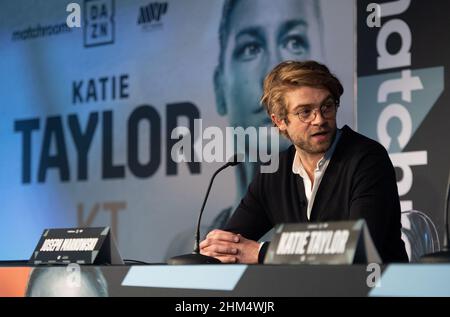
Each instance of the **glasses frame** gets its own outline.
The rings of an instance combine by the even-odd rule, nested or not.
[[[328,102],[328,99],[318,107],[316,107],[313,109],[311,109],[312,112],[309,119],[303,119],[300,114],[302,113],[299,111],[292,114],[296,116],[297,116],[300,121],[304,123],[309,123],[315,120],[317,116],[317,113],[320,111],[321,116],[325,119],[331,119],[336,116],[338,105],[339,107],[339,101],[333,98],[332,100],[334,106],[333,111],[326,115],[324,115],[324,111],[323,107],[325,107],[327,102]]]

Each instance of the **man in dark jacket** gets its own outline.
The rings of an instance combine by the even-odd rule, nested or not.
[[[200,245],[202,254],[213,256],[225,263],[254,263],[261,262],[268,245],[255,242],[277,223],[296,222],[315,222],[365,219],[380,256],[384,262],[395,262],[408,261],[401,235],[400,206],[394,169],[385,149],[378,143],[353,131],[346,126],[339,130],[336,125],[336,114],[343,88],[338,79],[323,65],[313,61],[300,62],[288,61],[277,65],[267,76],[264,82],[264,93],[261,101],[275,125],[293,144],[288,150],[280,154],[278,171],[271,173],[261,173],[256,175],[243,199],[224,229],[211,231]]]

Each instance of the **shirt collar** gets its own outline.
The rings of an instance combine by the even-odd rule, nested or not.
[[[329,149],[325,152],[324,156],[318,161],[315,171],[322,171],[325,165],[325,162],[330,160],[333,154],[339,139],[342,133],[341,129],[337,129],[336,134],[336,135],[332,144]],[[306,176],[306,172],[299,158],[298,157],[298,153],[296,150],[292,166],[292,171],[294,174],[298,174],[302,177]]]

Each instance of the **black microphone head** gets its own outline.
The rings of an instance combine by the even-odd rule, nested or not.
[[[228,159],[228,161],[227,165],[232,166],[238,165],[244,161],[245,155],[241,153],[235,153],[233,156]]]

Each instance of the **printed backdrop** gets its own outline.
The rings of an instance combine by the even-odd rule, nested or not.
[[[358,131],[380,142],[387,148],[397,172],[397,182],[402,208],[405,212],[412,209],[421,211],[430,216],[442,237],[444,227],[443,219],[446,190],[449,175],[450,159],[450,148],[446,145],[448,132],[450,109],[448,105],[450,96],[447,86],[449,80],[450,46],[442,35],[447,33],[450,28],[450,22],[446,15],[450,7],[448,1],[435,0],[431,1],[377,1],[380,5],[381,20],[380,27],[368,27],[366,6],[373,1],[358,1],[358,41],[357,68],[358,72],[357,111],[357,127]],[[407,222],[403,226],[412,225]]]
[[[170,131],[177,125],[190,126],[195,118],[202,118],[204,127],[236,125],[245,113],[239,105],[230,105],[229,99],[226,110],[219,105],[213,79],[220,54],[219,30],[224,2],[217,0],[170,0],[163,2],[107,0],[78,0],[81,10],[81,28],[68,28],[66,7],[70,1],[52,0],[3,1],[0,5],[0,158],[0,196],[2,200],[0,228],[0,260],[29,258],[44,228],[86,226],[112,226],[123,258],[157,262],[177,253],[190,251],[197,216],[210,176],[222,162],[174,163],[170,158],[171,147],[176,141],[170,139]],[[229,1],[231,16],[224,24],[230,35],[223,58],[225,64],[229,59],[232,66],[224,66],[223,88],[241,87],[240,92],[228,91],[229,98],[257,105],[257,97],[244,95],[253,88],[259,94],[262,78],[271,67],[285,58],[311,58],[325,62],[344,84],[345,92],[338,115],[338,124],[353,126],[354,23],[355,5],[353,0],[326,1],[296,0],[270,1]],[[229,169],[219,176],[213,187],[204,216],[204,229],[224,210],[233,209],[242,194],[242,183],[235,170]],[[426,63],[422,59],[411,71],[430,78],[443,70],[441,62]],[[410,150],[421,149],[424,138],[416,138]],[[305,23],[286,23],[288,14],[299,20],[309,18]],[[359,74],[370,75],[375,69],[368,67]],[[245,29],[239,36],[235,36],[241,26]]]

